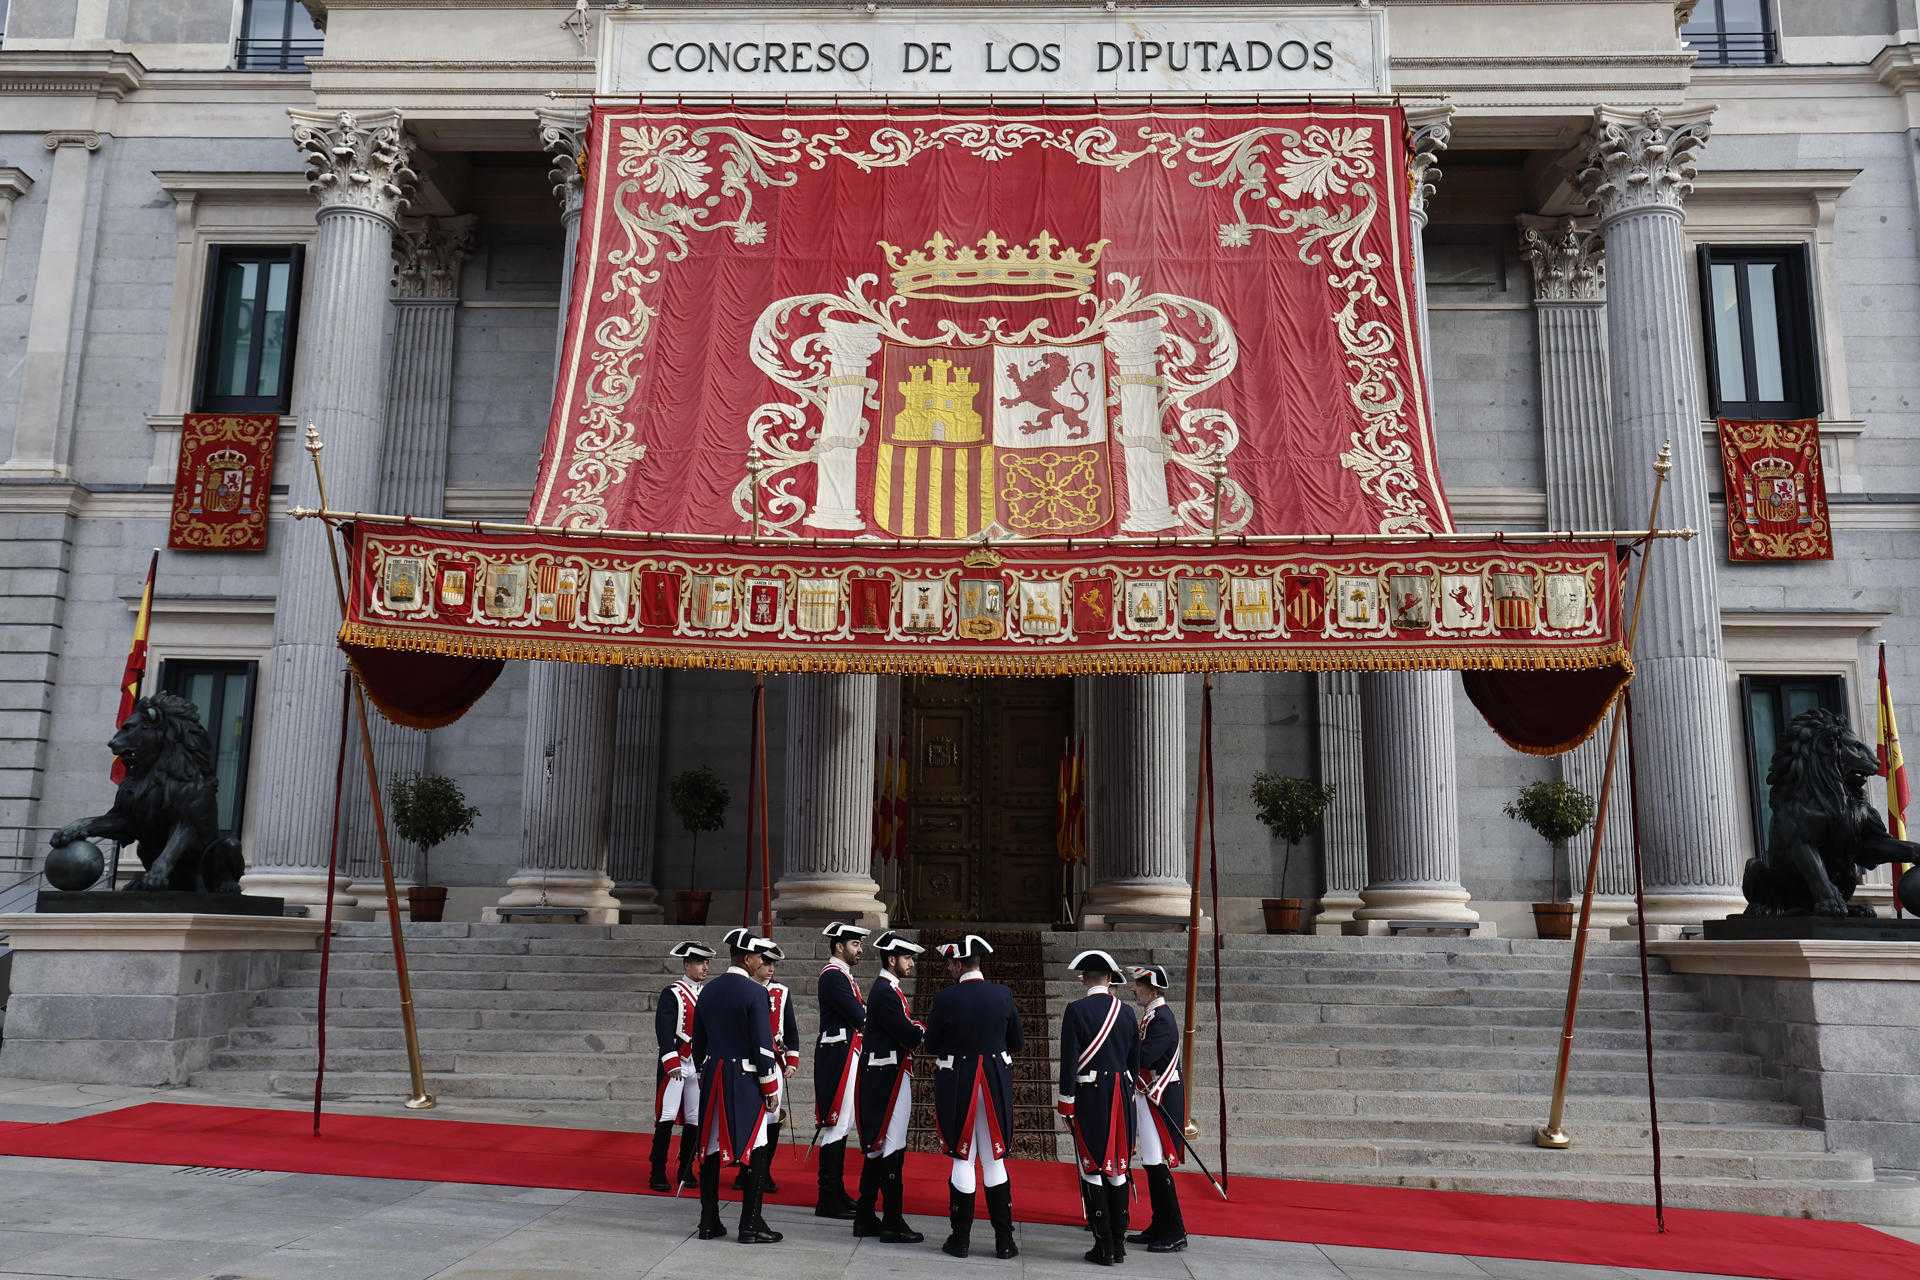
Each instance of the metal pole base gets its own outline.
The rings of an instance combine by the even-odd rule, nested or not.
[[[1544,1127],[1535,1130],[1534,1141],[1539,1148],[1554,1150],[1563,1150],[1570,1147],[1571,1139],[1564,1129],[1555,1129]]]
[[[410,1099],[403,1105],[410,1110],[423,1110],[435,1108],[437,1099],[433,1095],[425,1093]]]

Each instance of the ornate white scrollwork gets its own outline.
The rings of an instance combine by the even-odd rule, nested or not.
[[[1658,108],[1635,113],[1602,106],[1596,109],[1583,168],[1577,179],[1602,221],[1641,210],[1656,210],[1678,214],[1692,190],[1696,175],[1696,152],[1706,143],[1711,131],[1711,107],[1663,114]]]

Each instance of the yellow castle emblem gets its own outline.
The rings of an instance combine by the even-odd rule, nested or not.
[[[984,438],[984,421],[974,404],[982,389],[968,368],[956,368],[950,361],[936,358],[909,368],[907,381],[898,384],[903,406],[894,418],[893,438],[902,442],[977,443]]]

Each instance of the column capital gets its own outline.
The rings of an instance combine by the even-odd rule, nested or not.
[[[394,237],[392,253],[394,266],[392,282],[396,299],[452,301],[458,297],[461,264],[473,248],[473,214],[453,217],[403,220]]]
[[[1676,32],[1682,30],[1691,19],[1698,4],[1698,0],[1674,0],[1674,8]]]
[[[1448,147],[1455,112],[1451,102],[1415,105],[1407,109],[1409,186],[1411,214],[1417,226],[1424,226],[1428,218],[1428,201],[1436,190],[1441,171],[1437,162],[1439,153]]]
[[[1638,112],[1603,106],[1597,108],[1577,182],[1603,222],[1636,211],[1657,210],[1679,214],[1696,176],[1696,152],[1707,142],[1711,129],[1712,106],[1665,113],[1656,108]]]
[[[583,164],[585,157],[587,118],[584,113],[543,110],[538,112],[540,141],[553,160],[549,172],[555,198],[561,203],[564,217],[579,213],[583,194]]]
[[[106,135],[96,131],[75,129],[52,130],[43,135],[42,142],[44,147],[51,152],[67,146],[79,146],[90,152],[98,151]]]
[[[332,209],[354,209],[395,222],[408,203],[417,175],[409,166],[412,148],[403,131],[401,116],[397,111],[350,113],[289,109],[294,142],[307,158],[307,183],[324,213]]]
[[[1590,222],[1571,218],[1553,219],[1524,215],[1519,219],[1522,251],[1533,271],[1535,302],[1603,302],[1605,297],[1604,239]]]

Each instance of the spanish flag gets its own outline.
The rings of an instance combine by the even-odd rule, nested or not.
[[[130,716],[140,695],[146,664],[149,626],[154,595],[159,551],[156,547],[152,553],[135,622],[131,644],[121,682],[121,698],[115,724],[116,728]],[[115,756],[110,773],[110,780],[117,786],[125,777],[127,767]]]

